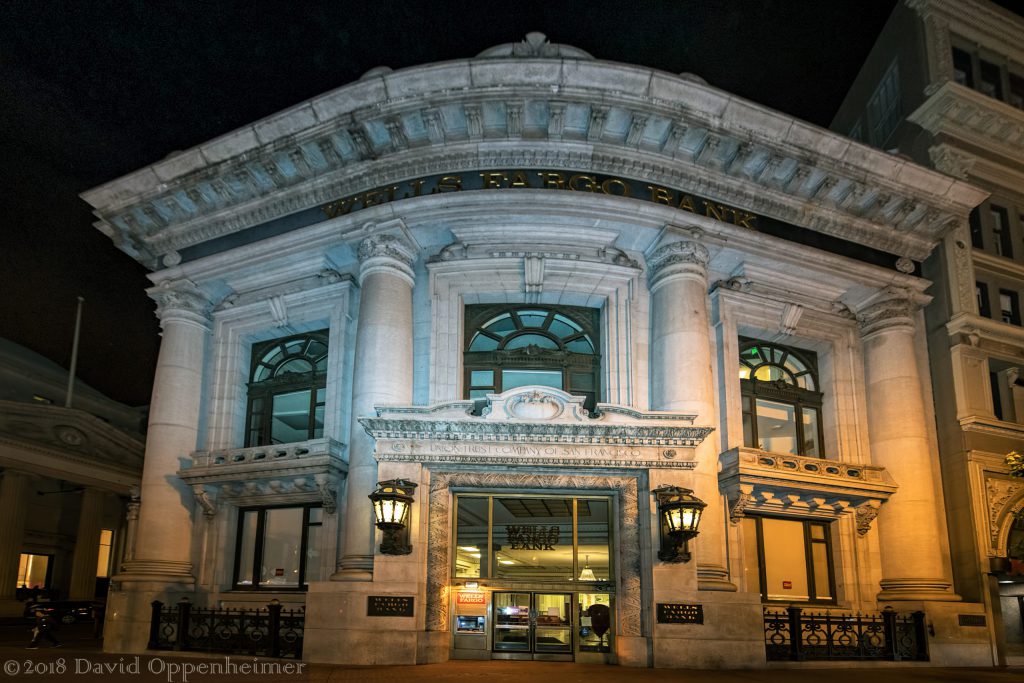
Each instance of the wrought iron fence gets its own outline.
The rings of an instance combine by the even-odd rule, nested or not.
[[[804,613],[798,606],[776,611],[765,610],[764,617],[766,652],[768,661],[793,660],[855,660],[928,661],[925,613],[920,611],[902,615],[888,606],[881,613],[863,614]]]
[[[166,606],[160,601],[152,602],[149,649],[220,652],[300,659],[302,651],[305,616],[303,609],[283,610],[281,604],[273,600],[266,608],[252,609],[213,609],[195,607],[184,597],[177,605]]]

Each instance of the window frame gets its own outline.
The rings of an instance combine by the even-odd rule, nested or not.
[[[594,410],[601,395],[601,367],[600,310],[595,308],[521,303],[466,305],[464,312],[465,324],[462,350],[463,372],[463,399],[474,399],[473,392],[500,393],[505,390],[502,380],[502,370],[523,370],[560,371],[562,376],[561,388],[568,393],[584,397],[587,410]],[[490,322],[506,313],[510,313],[515,329],[498,340],[498,348],[490,351],[471,351],[470,348],[478,332],[482,332]],[[538,334],[551,340],[559,349],[522,349],[506,350],[505,346],[512,340],[530,334]],[[581,332],[560,336],[549,330],[557,315],[563,316],[579,327]],[[519,316],[520,311],[546,311],[546,317],[540,327],[525,326]],[[574,352],[566,349],[566,342],[586,337],[593,349],[593,354]],[[473,371],[489,371],[493,373],[489,384],[473,383]],[[590,376],[592,389],[582,388],[574,378],[573,374]],[[495,336],[484,333],[491,338]]]
[[[757,380],[751,372],[751,379],[740,378],[741,416],[749,416],[750,432],[752,444],[748,443],[744,432],[744,447],[761,449],[757,423],[757,399],[762,398],[793,406],[796,438],[799,453],[794,454],[806,457],[815,457],[804,452],[804,425],[803,416],[805,408],[814,408],[816,413],[817,440],[818,458],[825,459],[825,443],[823,425],[823,392],[786,384],[781,380],[773,381]],[[816,388],[821,386],[817,366],[816,353],[785,345],[753,339],[740,338],[740,368],[747,367],[742,360],[743,352],[754,346],[780,349],[797,358],[808,370]]]
[[[831,530],[832,522],[827,520],[793,518],[779,515],[745,514],[746,518],[751,519],[755,524],[758,564],[759,586],[762,602],[774,604],[795,603],[791,600],[773,600],[768,598],[763,525],[762,519],[773,519],[801,523],[803,528],[804,564],[807,582],[809,599],[805,601],[794,601],[798,604],[833,605],[838,604],[838,593],[836,585],[834,553]],[[825,544],[828,574],[832,598],[824,600],[817,598],[816,581],[814,569],[812,548],[814,543]],[[813,539],[810,529],[813,526],[820,526],[824,532],[824,539],[820,541]]]
[[[308,589],[307,573],[309,569],[307,565],[309,530],[311,526],[323,527],[322,515],[320,522],[310,522],[310,510],[315,509],[323,509],[322,503],[318,502],[305,503],[239,507],[236,528],[231,590],[244,591],[304,591]],[[279,509],[303,509],[299,561],[299,584],[295,586],[260,586],[259,573],[262,567],[266,518],[267,511]],[[243,532],[245,516],[249,512],[258,512],[253,553],[253,571],[250,584],[239,584],[242,559]]]
[[[1000,288],[998,291],[1000,299],[1000,319],[1002,323],[1018,326],[1022,325],[1020,308],[1019,295],[1015,290]],[[1002,300],[1003,296],[1008,297],[1010,304],[1010,310],[1003,309]],[[1007,320],[1007,312],[1009,315]]]
[[[309,405],[307,411],[306,440],[318,438],[316,421],[317,407],[326,410],[326,396],[327,374],[326,360],[329,353],[329,330],[300,333],[257,343],[252,346],[247,388],[246,411],[244,441],[246,447],[255,447],[276,445],[273,440],[274,397],[301,391],[309,391]],[[286,350],[276,365],[277,369],[295,359],[311,360],[307,353],[288,353],[286,347],[293,341],[307,339],[302,348],[307,349],[313,341],[324,345],[324,352],[313,357],[312,371],[301,373],[288,373],[255,381],[257,369],[264,365],[263,360],[275,346]],[[321,359],[325,361],[322,371],[315,368]],[[322,401],[318,395],[324,389]]]

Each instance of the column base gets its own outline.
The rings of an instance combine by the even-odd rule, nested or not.
[[[194,586],[196,580],[192,573],[192,566],[190,562],[163,560],[136,559],[124,562],[122,566],[122,573],[112,577],[112,582],[127,583],[150,583]]]
[[[9,598],[0,598],[0,617],[20,617],[24,615],[24,610],[27,603],[16,599],[16,598],[11,597]]]
[[[710,591],[736,592],[738,590],[737,586],[728,579],[728,571],[723,567],[718,565],[704,564],[698,564],[697,569],[697,584],[699,590]]]
[[[914,601],[953,602],[962,601],[961,597],[953,592],[951,582],[945,579],[933,578],[896,578],[894,579],[883,579],[879,582],[882,589],[875,598],[880,602],[897,601]]]
[[[336,572],[330,576],[330,581],[372,581],[374,568],[374,555],[351,555],[343,557]]]

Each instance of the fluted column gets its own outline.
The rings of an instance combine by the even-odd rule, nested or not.
[[[29,475],[6,468],[0,483],[0,602],[14,602],[19,565],[26,521],[29,486]]]
[[[700,243],[679,241],[668,244],[655,251],[649,259],[651,299],[651,394],[653,409],[695,414],[699,425],[714,424],[715,406],[707,292],[707,275],[708,251]],[[713,438],[708,438],[696,448],[697,466],[693,474],[695,494],[708,503],[701,522],[699,535],[694,543],[698,588],[705,590],[737,590],[729,580],[725,552],[724,511],[718,486],[718,451]]]
[[[152,581],[194,584],[190,553],[192,492],[176,475],[182,463],[197,447],[204,360],[210,329],[210,300],[189,282],[164,283],[148,292],[157,301],[162,330],[162,340],[155,374],[142,480],[135,557],[123,563],[124,574],[115,577],[120,581]]]
[[[89,600],[95,597],[99,541],[101,532],[104,493],[96,489],[87,488],[83,491],[78,520],[78,525],[73,556],[69,600]]]
[[[343,553],[333,580],[368,580],[372,579],[375,535],[372,509],[367,496],[374,490],[377,479],[377,464],[373,456],[374,442],[359,423],[357,418],[375,415],[374,405],[389,403],[408,404],[412,402],[413,342],[412,290],[414,283],[413,265],[415,252],[412,246],[394,235],[384,234],[367,238],[360,245],[360,302],[356,336],[352,405],[352,423],[349,442],[349,464]]]
[[[861,327],[865,366],[869,439],[873,463],[889,470],[899,488],[878,515],[882,572],[880,600],[958,600],[951,591],[951,581],[945,576],[940,535],[941,511],[935,502],[937,491],[926,424],[926,415],[918,366],[913,315],[916,305],[899,293],[888,293],[886,298],[862,310],[858,317]]]

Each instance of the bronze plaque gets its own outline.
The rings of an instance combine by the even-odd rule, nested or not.
[[[367,616],[376,617],[410,617],[414,616],[414,597],[410,596],[374,596],[368,596],[367,611]]]
[[[697,624],[704,625],[704,620],[703,610],[701,604],[657,603],[657,623],[663,623],[686,624]]]
[[[969,627],[986,627],[986,619],[985,615],[979,614],[958,614],[958,625],[962,627],[966,626]]]

